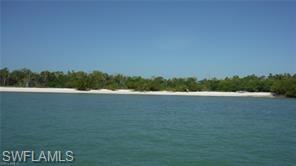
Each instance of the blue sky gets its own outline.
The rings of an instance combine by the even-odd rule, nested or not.
[[[42,2],[32,1],[1,1],[1,67],[7,67],[11,69],[16,69],[26,67],[34,71],[49,70],[82,70],[86,71],[99,70],[113,74],[118,73],[148,77],[159,75],[166,77],[178,77],[195,76],[199,78],[220,77],[238,75],[242,76],[250,74],[265,75],[269,73],[296,73],[296,2],[290,1],[283,2],[269,1],[251,1],[237,2],[233,1],[191,2],[162,2],[150,1],[142,2],[130,1],[122,2],[118,1],[108,2],[98,1],[78,2],[46,1]]]

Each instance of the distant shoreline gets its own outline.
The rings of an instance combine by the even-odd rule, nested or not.
[[[0,92],[21,92],[42,93],[67,93],[88,94],[116,94],[121,95],[119,94],[126,95],[159,95],[180,96],[210,96],[241,97],[266,97],[270,98],[275,96],[272,93],[268,92],[224,92],[208,91],[186,92],[182,92],[160,91],[135,91],[127,89],[110,90],[106,89],[94,90],[84,91],[80,91],[75,89],[67,88],[33,88],[13,87],[0,87]]]

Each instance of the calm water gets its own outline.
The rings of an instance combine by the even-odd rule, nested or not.
[[[158,166],[217,165],[296,165],[296,99],[283,99],[216,97],[144,96],[112,95],[62,94],[5,93],[1,93],[1,151],[6,150],[72,150],[75,154],[75,161],[73,165],[104,165],[113,166],[117,165]]]

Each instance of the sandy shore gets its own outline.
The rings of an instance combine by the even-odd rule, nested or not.
[[[242,97],[273,97],[272,93],[266,92],[215,92],[211,91],[193,92],[180,92],[160,91],[147,91],[143,92],[130,90],[122,89],[113,91],[111,90],[103,89],[97,90],[83,91],[79,91],[75,89],[65,88],[29,88],[9,87],[0,87],[0,92],[24,92],[45,93],[75,93],[96,94],[118,94],[139,95],[165,95],[186,96],[221,96]]]

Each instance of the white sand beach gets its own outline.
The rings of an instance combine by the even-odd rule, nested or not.
[[[219,96],[240,97],[274,97],[272,93],[266,92],[221,92],[209,91],[187,92],[182,92],[160,91],[136,91],[125,89],[114,90],[114,91],[106,89],[94,90],[84,91],[80,91],[75,89],[67,88],[31,88],[9,87],[0,87],[0,92],[23,92],[44,93],[74,93],[95,94],[115,94],[136,95],[164,95],[185,96]]]

